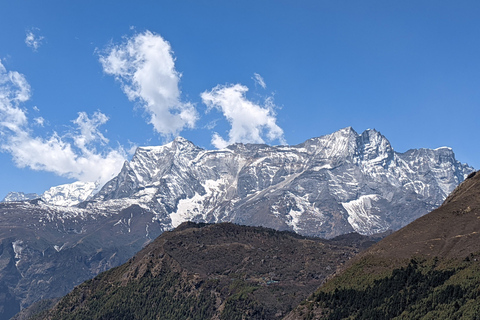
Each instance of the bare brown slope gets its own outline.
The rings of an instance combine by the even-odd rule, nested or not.
[[[480,251],[480,173],[472,175],[456,188],[440,207],[428,214],[420,218],[398,231],[387,237],[366,251],[362,256],[371,255],[394,259],[408,259],[414,256],[452,258],[463,258],[471,253]]]

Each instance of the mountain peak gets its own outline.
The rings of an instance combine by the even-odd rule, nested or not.
[[[359,137],[359,149],[361,150],[363,159],[368,159],[370,160],[375,159],[379,160],[392,159],[393,157],[393,149],[390,143],[384,135],[374,129],[366,129]]]
[[[255,225],[291,230],[306,235],[314,235],[328,238],[353,231],[368,234],[399,228],[442,203],[448,193],[471,172],[470,168],[459,163],[454,157],[425,155],[421,152],[405,156],[395,153],[388,140],[379,132],[374,129],[365,130],[360,136],[352,127],[346,127],[331,134],[311,139],[297,146],[278,147],[261,144],[234,144],[223,150],[203,150],[181,136],[168,144],[157,147],[142,147],[122,173],[103,188],[96,199],[132,199],[151,209],[166,228],[177,227],[182,221],[208,222],[229,221],[242,224]],[[394,215],[390,212],[393,201],[398,209],[402,203],[409,203],[409,210],[396,209]],[[309,222],[312,217],[316,219],[314,224]],[[421,168],[420,175],[416,169]]]
[[[26,194],[23,192],[9,192],[2,201],[3,202],[9,202],[26,201],[36,199],[40,197],[38,194],[34,193],[26,193]]]
[[[352,128],[354,127],[349,126],[338,130],[331,135],[333,135],[354,136],[358,136],[358,133]]]
[[[173,141],[177,143],[191,143],[190,141],[181,136],[177,136]]]
[[[172,145],[172,147],[183,150],[184,149],[192,149],[190,150],[196,149],[200,149],[194,143],[180,136],[178,136],[173,140]]]
[[[85,182],[77,181],[70,184],[66,184],[53,187],[46,191],[44,193],[41,197],[44,202],[49,204],[61,206],[72,206],[89,199],[92,197],[94,192],[99,185],[94,182]]]

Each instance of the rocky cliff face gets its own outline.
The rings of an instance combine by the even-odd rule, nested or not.
[[[291,230],[301,234],[328,238],[354,231],[364,234],[371,234],[392,229],[396,230],[440,205],[445,198],[473,169],[457,161],[451,148],[410,150],[404,153],[396,153],[387,139],[375,130],[368,130],[359,135],[351,128],[345,128],[330,135],[311,139],[297,146],[233,145],[221,150],[203,150],[181,137],[164,146],[139,148],[131,161],[126,163],[118,176],[105,185],[86,207],[93,208],[106,203],[136,202],[154,212],[156,219],[168,228],[172,228],[187,220],[213,223],[226,221],[249,225],[259,225],[281,230]]]

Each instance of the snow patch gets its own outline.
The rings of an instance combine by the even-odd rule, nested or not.
[[[169,215],[174,228],[181,224],[181,223],[189,220],[200,214],[203,216],[204,220],[206,220],[206,216],[209,211],[215,207],[219,202],[221,196],[222,200],[225,193],[225,187],[228,183],[227,179],[221,178],[217,180],[206,180],[202,185],[205,191],[204,196],[197,193],[192,197],[187,199],[181,199],[177,206],[177,211]]]
[[[78,181],[70,184],[66,184],[50,188],[49,190],[45,191],[41,198],[47,203],[52,205],[63,206],[73,206],[79,203],[90,199],[94,192],[98,186],[95,182],[84,182]]]
[[[202,208],[202,204],[204,197],[196,193],[192,198],[180,200],[177,206],[177,211],[170,214],[170,217],[172,225],[175,228],[183,222],[187,221],[194,216],[199,213]]]
[[[357,199],[347,202],[343,202],[342,205],[348,213],[348,221],[355,231],[361,234],[369,234],[386,231],[387,228],[379,215],[375,214],[378,211],[375,206],[375,202],[383,198],[376,194],[372,194],[370,195],[362,195]]]
[[[24,248],[22,245],[23,245],[23,241],[21,240],[17,240],[13,242],[12,241],[12,245],[15,256],[14,255],[15,264],[17,267],[21,259],[21,255]]]
[[[65,244],[64,244],[61,246],[55,245],[53,246],[56,251],[59,252],[64,248]]]
[[[308,198],[308,194],[301,197],[293,194],[289,192],[289,196],[295,201],[295,207],[288,212],[288,216],[290,216],[290,219],[287,219],[286,224],[292,227],[292,229],[296,232],[302,231],[304,227],[300,225],[306,221],[314,219],[320,227],[326,219],[324,215],[314,204],[310,202]]]

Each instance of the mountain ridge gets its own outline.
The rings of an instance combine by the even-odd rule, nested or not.
[[[187,220],[202,222],[223,222],[230,221],[241,224],[262,225],[281,230],[291,230],[306,235],[319,236],[327,238],[354,231],[365,234],[395,230],[440,205],[445,198],[473,169],[457,161],[451,148],[425,149],[414,149],[401,153],[396,153],[386,138],[375,130],[367,130],[358,135],[350,126],[329,135],[313,138],[294,146],[275,146],[248,144],[235,144],[220,150],[205,150],[181,137],[162,147],[139,147],[131,161],[126,162],[119,175],[106,184],[85,206],[94,206],[95,202],[110,201],[120,201],[125,198],[136,199],[151,210],[163,224],[174,227]],[[263,216],[256,214],[256,207],[265,208]],[[384,213],[394,206],[394,213],[387,217]],[[408,204],[408,210],[401,209]],[[322,203],[330,203],[326,208]]]
[[[321,251],[328,251],[327,245],[336,245],[334,240],[303,239],[298,235],[261,228],[232,225],[228,223],[208,225],[185,222],[173,231],[166,232],[124,265],[102,274],[78,287],[49,310],[37,315],[34,319],[87,319],[113,316],[135,319],[155,319],[159,316],[174,319],[281,319],[290,320],[301,319],[474,319],[479,316],[480,233],[476,230],[480,229],[480,174],[474,172],[452,192],[440,207],[380,241],[351,259],[348,247],[336,247],[345,253],[339,256],[342,262],[334,264],[339,272],[306,300],[299,303],[306,291],[293,298],[292,291],[297,293],[304,284],[318,284],[305,268],[315,271],[329,269],[332,257],[314,256]],[[170,290],[178,297],[171,308],[157,304],[162,299],[170,301],[164,294],[160,300],[154,293]],[[280,260],[300,267],[300,271],[285,272]],[[302,243],[298,251],[285,244],[296,242],[290,236]],[[305,250],[307,243],[311,245],[320,240],[321,246],[311,250]],[[277,292],[281,294],[274,294],[280,305],[275,304],[266,292]],[[172,281],[172,274],[160,271],[163,266],[180,277]],[[236,258],[228,256],[240,249],[243,254]],[[260,278],[265,282],[259,287],[253,283]],[[326,279],[335,272],[331,270],[320,279]],[[145,282],[146,278],[156,279],[159,283]],[[286,295],[290,302],[287,306],[282,298]],[[208,277],[213,277],[215,284],[208,281]],[[154,290],[144,293],[151,285]],[[186,277],[188,268],[192,277]],[[287,256],[278,252],[280,247]],[[290,283],[288,274],[294,277]],[[145,304],[153,308],[144,309]],[[172,264],[165,258],[174,260]],[[203,255],[210,250],[208,257]],[[337,251],[330,251],[335,256]],[[239,273],[243,276],[235,277]]]

